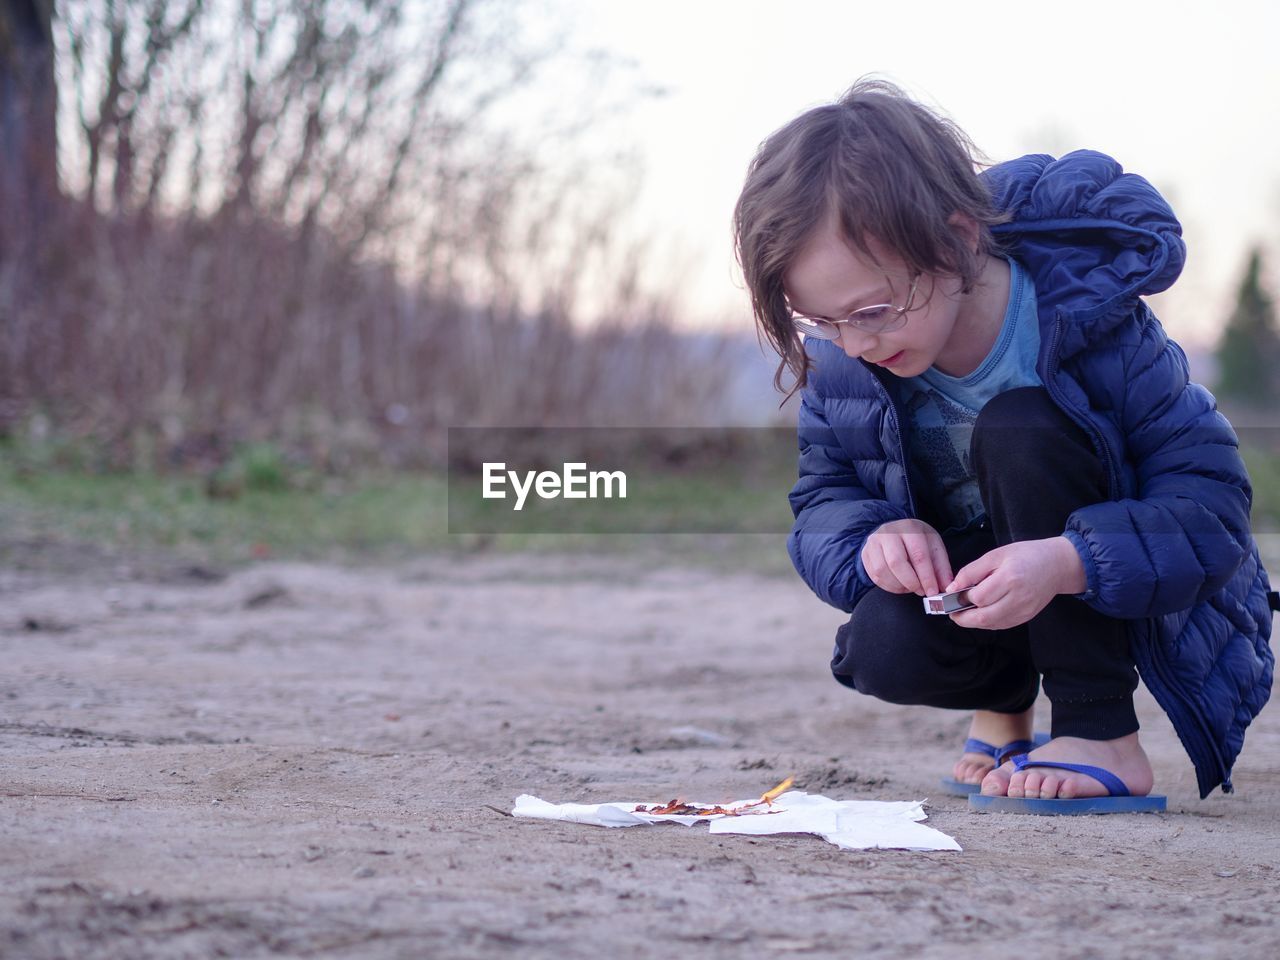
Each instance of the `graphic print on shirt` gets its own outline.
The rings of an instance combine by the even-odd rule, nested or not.
[[[936,510],[954,526],[963,526],[984,511],[970,456],[970,445],[977,412],[951,400],[937,390],[916,383],[905,400],[907,411],[914,424],[910,446],[913,465],[918,474],[927,479],[926,488],[934,492],[932,498]]]

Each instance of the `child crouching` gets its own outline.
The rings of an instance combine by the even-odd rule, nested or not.
[[[969,737],[954,768],[955,780],[994,796],[1059,799],[1149,794],[1154,775],[1139,740],[1132,696],[1140,675],[1172,721],[1196,769],[1201,796],[1229,781],[1247,727],[1269,698],[1274,660],[1269,644],[1274,600],[1249,527],[1250,487],[1231,427],[1206,389],[1189,381],[1185,357],[1140,297],[1169,288],[1181,271],[1185,251],[1173,212],[1150,184],[1099,152],[1026,156],[976,173],[965,134],[883,81],[861,81],[836,103],[808,111],[765,140],[752,163],[734,215],[738,253],[760,330],[782,357],[775,385],[788,370],[801,393],[799,479],[789,496],[796,521],[787,545],[796,568],[819,597],[852,615],[837,633],[831,669],[841,684],[888,701],[975,711]],[[924,616],[919,597],[963,589],[974,607],[943,617]],[[1041,684],[1052,706],[1052,740],[1035,745],[1031,710]]]

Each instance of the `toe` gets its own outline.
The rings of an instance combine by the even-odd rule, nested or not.
[[[1066,799],[1097,796],[1105,796],[1109,793],[1102,784],[1091,777],[1081,774],[1071,774],[1063,777],[1063,784],[1059,791],[1059,797]]]
[[[981,782],[981,794],[988,796],[1004,796],[1008,794],[1010,777],[1009,770],[1012,768],[1000,767],[989,771]]]
[[[963,758],[956,763],[954,770],[954,776],[957,781],[964,783],[980,783],[984,776],[991,768],[990,763],[984,763],[967,758]]]
[[[1023,784],[1023,796],[1029,798],[1039,798],[1041,795],[1041,785],[1044,779],[1044,775],[1038,771],[1029,771]]]
[[[1062,781],[1056,774],[1048,773],[1043,776],[1040,786],[1039,796],[1043,799],[1052,799],[1060,796],[1060,792]]]

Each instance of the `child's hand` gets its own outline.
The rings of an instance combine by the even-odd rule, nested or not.
[[[1040,612],[1058,594],[1078,594],[1086,589],[1085,571],[1075,547],[1064,536],[1047,539],[1017,542],[996,548],[964,567],[945,588],[946,592],[967,590],[969,599],[977,607],[951,614],[952,621],[963,627],[985,629],[1006,629],[1026,623]]]
[[[911,593],[926,596],[941,592],[942,586],[952,578],[951,565],[941,536],[928,524],[916,519],[905,519],[883,524],[867,537],[861,552],[863,566],[873,583],[890,593],[900,594]]]

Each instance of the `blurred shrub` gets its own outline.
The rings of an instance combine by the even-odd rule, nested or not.
[[[543,40],[521,5],[491,0],[374,0],[150,3],[146,0],[67,0],[53,24],[61,102],[73,140],[62,145],[63,193],[30,230],[8,214],[24,205],[21,193],[0,198],[0,435],[12,435],[39,412],[56,435],[91,444],[112,467],[189,468],[251,482],[244,445],[268,441],[322,470],[343,471],[370,461],[402,465],[444,462],[444,428],[453,425],[696,425],[721,422],[730,370],[712,341],[697,351],[674,328],[673,295],[644,292],[644,250],[620,241],[616,228],[635,189],[636,168],[601,128],[629,94],[615,83],[606,57],[575,62]],[[537,76],[553,62],[557,96],[537,98]]]
[[[206,494],[215,499],[234,499],[248,492],[283,492],[305,486],[303,465],[289,462],[288,458],[276,444],[268,442],[257,442],[243,445],[237,449],[231,458],[208,474],[206,481]]]

